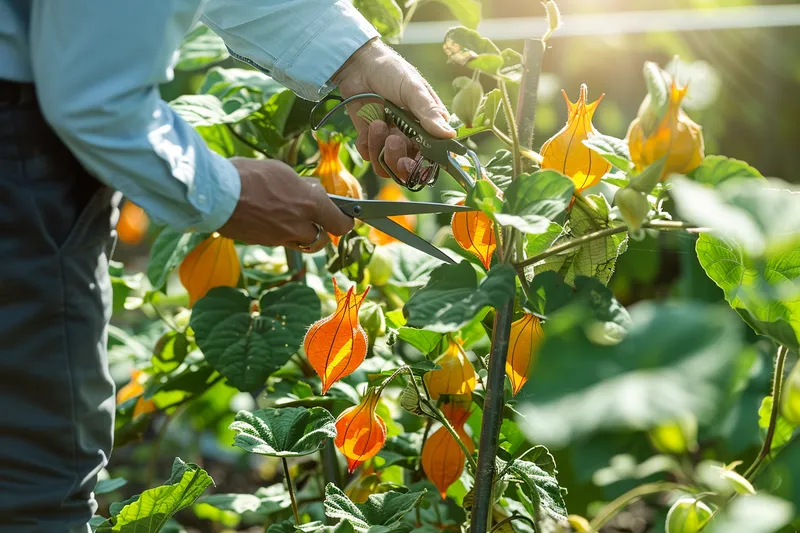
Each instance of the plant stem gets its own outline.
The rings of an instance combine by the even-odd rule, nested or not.
[[[291,501],[292,509],[295,521],[295,525],[300,526],[300,519],[299,515],[298,506],[294,489],[289,470],[288,462],[285,457],[281,458],[286,479],[288,491],[289,491]]]
[[[635,500],[645,496],[682,488],[687,489],[684,485],[672,482],[655,482],[638,486],[622,495],[605,506],[601,510],[590,523],[590,533],[596,533],[605,523],[626,506]]]
[[[628,231],[628,226],[624,224],[617,226],[603,229],[554,246],[542,253],[518,263],[513,265],[518,271],[549,257],[570,249],[607,236]],[[643,224],[642,228],[654,229],[663,231],[678,230],[682,230],[694,233],[705,232],[711,231],[709,228],[703,228],[682,222],[676,221],[667,221],[655,220]]]
[[[744,472],[744,477],[750,480],[756,472],[764,460],[769,456],[777,422],[780,405],[784,369],[786,358],[788,353],[788,349],[781,345],[778,349],[774,373],[772,396],[773,400],[769,423],[762,448],[751,466]]]
[[[514,307],[514,298],[510,298],[506,303],[498,307],[494,322],[492,344],[486,388],[479,446],[479,452],[474,491],[474,500],[471,527],[472,533],[485,533],[489,528],[492,506],[492,492],[499,433],[503,417],[505,378],[505,367]]]
[[[411,5],[403,18],[403,20],[400,35],[403,35],[408,25],[412,19],[415,13],[419,6],[425,2],[425,0],[422,0],[415,2]]]
[[[512,179],[517,179],[521,171],[521,161],[520,144],[516,121],[514,115],[506,84],[504,80],[498,78],[498,86],[501,92],[502,96],[501,100],[505,115],[508,123],[513,157],[513,174]]]
[[[535,112],[537,104],[539,82],[545,46],[544,42],[538,39],[526,39],[523,51],[523,73],[519,93],[520,104],[517,110],[516,122],[518,126],[518,135],[521,148],[531,149],[533,145],[535,118]]]

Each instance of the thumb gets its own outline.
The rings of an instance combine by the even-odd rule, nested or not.
[[[400,101],[413,114],[428,133],[440,138],[452,138],[456,137],[456,131],[448,124],[449,114],[443,104],[428,85],[422,79],[412,79],[401,85]]]

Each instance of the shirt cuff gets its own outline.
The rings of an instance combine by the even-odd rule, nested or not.
[[[339,68],[362,46],[380,34],[347,0],[339,0],[324,10],[316,20],[281,55],[271,76],[303,98],[313,101],[318,101],[336,87],[330,80]]]
[[[186,230],[192,232],[212,233],[220,228],[229,220],[237,205],[241,194],[241,180],[238,171],[229,160],[209,150],[211,156],[209,174],[215,178],[212,182],[214,186],[214,191],[194,189],[189,193],[189,199],[200,211],[205,213],[200,222]]]

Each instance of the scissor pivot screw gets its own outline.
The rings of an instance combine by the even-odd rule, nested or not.
[[[356,216],[360,215],[362,212],[362,207],[359,205],[355,205],[354,207],[353,205],[352,211]]]

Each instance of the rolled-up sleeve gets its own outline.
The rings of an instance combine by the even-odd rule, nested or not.
[[[31,59],[39,103],[46,120],[86,169],[104,183],[120,191],[156,220],[181,231],[215,231],[228,220],[238,201],[241,187],[238,172],[229,161],[210,150],[196,131],[179,117],[160,98],[158,85],[171,79],[175,52],[185,33],[195,20],[197,3],[177,0],[139,0],[132,2],[85,0],[56,1],[34,0],[30,32]]]
[[[234,57],[262,70],[303,98],[314,101],[318,100],[334,88],[329,79],[358,48],[379,35],[376,29],[346,0],[209,0],[203,11],[202,21],[223,39]]]

